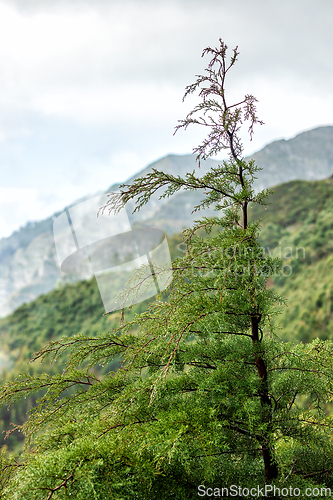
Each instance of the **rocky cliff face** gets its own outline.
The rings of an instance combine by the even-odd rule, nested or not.
[[[0,240],[0,316],[6,315],[25,302],[29,302],[38,296],[51,290],[59,283],[69,279],[58,268],[53,236],[53,222],[58,214],[39,223],[29,224],[9,237]],[[320,127],[298,135],[294,139],[276,141],[268,145],[252,157],[263,170],[258,176],[256,187],[260,189],[295,179],[314,180],[329,177],[333,172],[333,127]],[[159,202],[156,196],[136,217],[135,222],[154,224],[170,234],[190,225],[199,213],[191,214],[194,205],[200,201],[200,193],[186,192],[179,192],[175,197]],[[214,160],[208,160],[198,169],[193,155],[169,155],[152,164],[136,175],[143,175],[153,168],[182,176],[188,171],[196,170],[198,175],[202,175],[213,165],[219,164]],[[213,211],[206,211],[205,215],[213,214]],[[134,178],[127,180],[131,182]]]
[[[331,126],[317,128],[300,134],[294,138],[289,140],[281,140],[271,143],[255,154],[252,157],[263,170],[258,177],[257,187],[261,189],[268,186],[273,186],[285,182],[298,179],[303,180],[321,180],[329,177],[333,172],[333,127]]]
[[[8,314],[14,309],[25,302],[29,302],[37,297],[37,296],[50,291],[54,288],[59,276],[59,270],[55,260],[55,251],[52,232],[48,231],[38,235],[25,247],[20,247],[13,253],[11,257],[6,259],[6,263],[0,261],[0,312],[1,316]]]

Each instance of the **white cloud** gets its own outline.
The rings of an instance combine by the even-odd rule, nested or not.
[[[36,189],[20,188],[0,188],[0,217],[1,237],[9,236],[14,231],[24,224],[29,220],[36,220],[42,218],[39,216],[42,207],[42,203],[38,198],[38,192]]]
[[[43,2],[29,0],[25,2],[0,2],[0,108],[4,115],[25,110],[93,124],[115,123],[128,120],[145,125],[158,117],[166,122],[181,112],[180,99],[185,85],[192,82],[195,73],[203,69],[199,54],[206,44],[216,44],[220,35],[231,45],[239,44],[241,53],[234,81],[251,81],[254,77],[266,83],[265,94],[269,88],[270,78],[276,83],[281,83],[292,74],[300,86],[306,80],[309,99],[319,91],[330,99],[332,90],[332,29],[331,3],[321,0],[315,5],[310,1],[279,2],[275,4],[257,0],[253,2],[208,0],[204,2],[182,0],[153,2],[147,1],[134,2],[129,0],[92,2],[48,2],[49,8],[43,7]],[[321,122],[327,121],[327,112],[320,115]]]
[[[216,45],[220,36],[232,47],[239,44],[240,56],[227,86],[231,100],[252,92],[259,99],[258,112],[267,125],[257,128],[252,144],[245,139],[246,153],[252,153],[274,139],[291,136],[302,130],[333,122],[333,7],[330,0],[282,0],[278,2],[235,0],[0,0],[0,161],[2,186],[15,186],[23,190],[10,195],[31,201],[31,207],[25,211],[8,205],[2,216],[4,227],[19,225],[23,219],[36,219],[82,195],[126,179],[138,169],[166,154],[190,152],[205,131],[193,129],[171,136],[178,119],[183,118],[193,102],[181,103],[185,85],[193,82],[195,74],[202,71],[204,64],[199,55],[206,45]],[[31,186],[34,191],[23,191]]]
[[[62,91],[36,96],[31,103],[31,107],[38,112],[69,119],[88,124],[105,124],[109,123],[120,124],[128,123],[132,125],[142,126],[159,121],[163,116],[163,122],[169,122],[171,117],[174,123],[179,109],[180,92],[173,88],[151,84],[138,84],[134,86],[126,85],[98,86],[94,88],[84,89],[68,88]]]

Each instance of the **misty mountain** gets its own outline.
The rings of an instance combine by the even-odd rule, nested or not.
[[[252,156],[252,157],[263,170],[260,174],[256,183],[256,187],[261,189],[293,180],[322,180],[333,174],[333,126],[326,126],[317,128],[298,134],[294,139],[274,141]]]
[[[59,270],[53,236],[53,223],[59,213],[43,221],[29,224],[15,232],[9,237],[0,240],[0,316],[5,316],[20,305],[54,289],[58,284],[69,279]],[[255,184],[256,190],[297,179],[306,180],[322,180],[333,174],[333,126],[317,128],[300,134],[289,140],[279,140],[267,145],[260,151],[251,156],[262,169]],[[179,231],[188,226],[199,217],[198,213],[192,214],[193,207],[202,199],[199,192],[181,191],[171,198],[158,201],[158,194],[134,217],[130,219],[131,223],[142,223],[162,229],[169,234]],[[154,168],[171,174],[183,176],[186,172],[195,170],[198,176],[205,174],[211,166],[218,165],[218,161],[210,159],[202,163],[199,170],[194,155],[169,155],[151,164],[126,182],[130,183],[137,177],[144,175]],[[205,210],[204,215],[213,215],[213,210]],[[116,190],[120,185],[113,185],[107,191]],[[76,201],[72,206],[89,198]]]

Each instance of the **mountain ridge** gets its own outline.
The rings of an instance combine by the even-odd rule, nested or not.
[[[29,302],[42,294],[50,291],[61,281],[65,279],[58,267],[53,239],[53,220],[61,213],[58,212],[52,216],[36,223],[29,223],[8,237],[0,239],[0,316],[4,316],[25,302]],[[306,180],[321,180],[333,174],[333,126],[324,126],[300,133],[291,139],[274,141],[246,159],[254,159],[262,169],[254,185],[257,190],[297,179]],[[157,203],[158,194],[139,213],[137,220],[155,223],[166,232],[170,234],[177,232],[190,225],[199,214],[191,214],[194,205],[200,201],[200,193],[185,191],[178,193],[170,199]],[[199,170],[193,154],[181,155],[169,154],[150,164],[125,182],[129,183],[155,168],[174,174],[183,176],[186,172],[194,170],[201,176],[212,166],[217,166],[220,162],[211,158],[202,163]],[[117,189],[120,184],[113,184],[106,192]],[[74,202],[69,207],[91,197],[90,195]],[[206,210],[205,215],[213,215],[213,210]]]

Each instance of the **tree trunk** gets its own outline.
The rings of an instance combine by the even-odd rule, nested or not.
[[[261,319],[261,315],[251,316],[252,343],[255,349],[254,353],[256,366],[261,383],[259,394],[262,410],[262,421],[268,424],[268,431],[271,423],[271,410],[272,404],[271,399],[269,396],[267,382],[267,370],[265,361],[264,361],[262,352],[257,352],[257,348],[260,343],[259,336],[259,324]],[[262,452],[264,463],[266,484],[277,478],[278,472],[277,464],[269,446],[269,435],[263,435]]]

